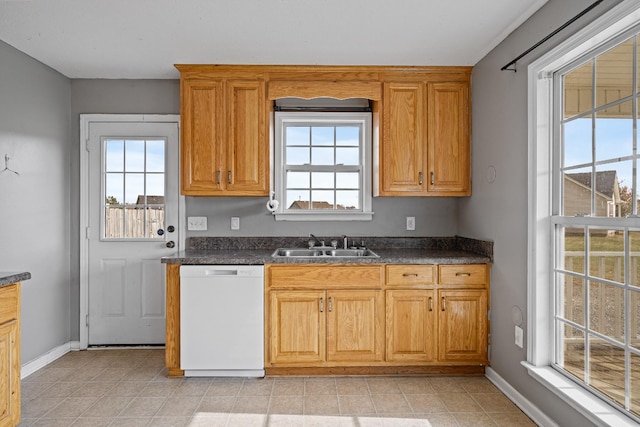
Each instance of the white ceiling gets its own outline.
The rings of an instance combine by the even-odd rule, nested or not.
[[[544,4],[546,0],[0,0],[0,39],[70,78],[178,78],[178,73],[173,64],[186,63],[233,64],[408,65],[474,65],[512,31]]]

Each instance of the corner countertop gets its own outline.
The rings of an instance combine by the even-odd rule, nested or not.
[[[281,257],[271,257],[277,247],[304,247],[307,238],[189,238],[187,244],[187,249],[161,259],[162,263],[189,265],[252,265],[275,264],[480,264],[491,263],[493,259],[493,243],[455,236],[442,238],[379,238],[375,237],[359,238],[380,257],[311,257],[307,258]]]
[[[0,287],[12,284],[16,282],[27,280],[31,278],[31,274],[28,272],[0,272]]]

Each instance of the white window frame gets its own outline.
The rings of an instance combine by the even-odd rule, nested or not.
[[[374,214],[371,209],[372,143],[372,124],[371,113],[335,112],[275,112],[274,117],[274,158],[273,179],[275,186],[275,199],[279,201],[278,207],[273,213],[276,221],[370,221]],[[285,175],[285,162],[284,124],[293,122],[298,123],[325,123],[329,124],[356,123],[362,126],[363,131],[360,149],[360,163],[361,167],[360,190],[361,209],[351,211],[341,210],[324,210],[320,211],[306,210],[299,211],[287,210],[286,202]]]
[[[636,25],[640,20],[640,1],[625,1],[612,9],[561,44],[528,66],[528,105],[529,109],[528,144],[529,173],[528,188],[529,201],[528,218],[528,271],[527,276],[528,298],[528,312],[527,361],[523,362],[530,375],[590,420],[597,425],[635,426],[636,422],[620,411],[550,367],[553,361],[553,306],[555,302],[553,292],[553,277],[554,235],[552,222],[553,154],[553,73],[597,46]],[[640,221],[634,219],[629,226],[640,225]]]

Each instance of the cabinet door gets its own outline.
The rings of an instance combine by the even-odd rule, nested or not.
[[[425,157],[424,110],[424,85],[420,83],[384,83],[383,120],[383,136],[381,144],[379,169],[380,179],[380,195],[419,196],[424,194]]]
[[[182,173],[181,186],[181,193],[187,195],[210,195],[223,190],[222,168],[224,155],[222,143],[224,139],[223,82],[207,80],[183,80],[181,90],[181,169]]]
[[[381,290],[337,290],[327,292],[327,361],[336,362],[360,362],[379,361],[383,360],[384,342],[384,298]]]
[[[271,338],[270,360],[272,364],[285,363],[296,363],[301,362],[311,365],[324,362],[325,358],[325,312],[326,302],[325,291],[270,291],[270,328]]]
[[[457,196],[470,195],[470,154],[469,131],[469,88],[467,82],[431,83],[427,84],[428,113],[427,127],[428,139],[428,166],[429,176],[424,179],[428,181],[428,192],[433,193],[440,193]]]
[[[386,361],[407,363],[414,362],[429,362],[434,360],[436,343],[436,313],[434,309],[434,290],[387,290],[386,295],[386,330],[387,336]]]
[[[439,360],[444,361],[465,361],[483,364],[487,363],[487,290],[438,290],[439,300]]]
[[[227,86],[227,97],[228,121],[226,126],[228,133],[226,156],[226,169],[224,173],[224,178],[229,195],[268,195],[268,169],[269,149],[266,128],[265,105],[265,84],[261,81],[228,81]]]
[[[17,340],[18,327],[16,319],[0,325],[0,426],[12,426],[17,425],[20,419],[20,375],[19,348]]]

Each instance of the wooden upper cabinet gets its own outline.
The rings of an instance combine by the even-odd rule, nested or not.
[[[181,83],[181,167],[182,171],[181,188],[182,194],[198,196],[262,196],[268,194],[268,178],[269,152],[267,132],[265,86],[264,81],[258,80],[202,79],[183,79]]]
[[[429,176],[427,187],[429,192],[445,195],[466,196],[471,194],[470,171],[469,114],[469,88],[467,83],[427,83],[428,101],[427,111],[428,153],[427,157]]]
[[[384,83],[383,120],[383,135],[380,143],[379,188],[379,195],[422,195],[425,189],[424,183],[425,163],[424,108],[424,85],[420,83]]]
[[[387,82],[384,86],[384,97],[382,111],[382,137],[379,143],[377,171],[373,175],[378,177],[375,196],[466,196],[471,194],[470,173],[469,102],[469,81],[465,80],[451,82],[445,81]]]

